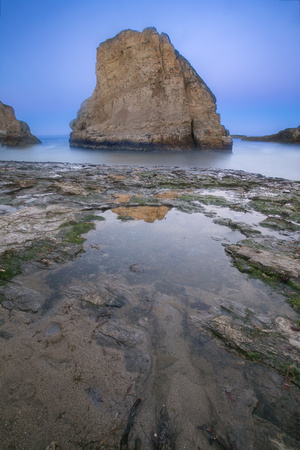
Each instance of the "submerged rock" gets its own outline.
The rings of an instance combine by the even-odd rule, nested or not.
[[[13,108],[0,102],[0,144],[7,146],[26,146],[41,143],[39,139],[32,134],[28,125],[26,122],[17,120],[15,116],[15,112]]]
[[[50,323],[45,333],[47,342],[48,344],[51,343],[57,343],[61,341],[63,337],[61,325],[58,323],[57,323],[53,322],[55,323]]]
[[[83,102],[77,116],[70,124],[73,131],[70,137],[70,145],[96,148],[121,146],[139,149],[158,147],[173,148],[231,149],[232,141],[228,131],[220,124],[220,116],[216,112],[216,98],[187,60],[176,51],[165,33],[159,34],[155,28],[147,28],[142,32],[127,30],[123,31],[113,38],[106,41],[98,46],[96,67],[97,83],[92,96]]]
[[[24,286],[9,286],[1,289],[0,293],[4,298],[8,299],[4,302],[3,307],[10,310],[16,308],[22,311],[38,312],[43,305],[45,300],[44,296],[38,292],[32,289],[28,288]]]

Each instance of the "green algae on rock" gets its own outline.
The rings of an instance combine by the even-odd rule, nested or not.
[[[299,388],[299,249],[299,230],[289,228],[279,219],[276,229],[260,225],[271,214],[261,212],[262,205],[252,203],[255,197],[277,198],[287,196],[289,206],[277,203],[277,217],[286,219],[284,208],[289,208],[293,223],[299,224],[299,183],[232,171],[154,167],[150,169],[125,166],[110,167],[84,164],[14,163],[0,163],[0,267],[8,271],[0,286],[0,343],[1,366],[5,367],[0,395],[3,419],[0,424],[1,444],[6,448],[44,448],[57,441],[62,448],[98,448],[101,442],[108,448],[120,448],[131,410],[137,399],[142,399],[128,438],[128,446],[148,448],[153,437],[158,444],[169,442],[179,447],[210,449],[211,440],[225,448],[262,448],[283,445],[287,448],[297,448],[299,444],[297,416]],[[136,219],[123,224],[112,211],[120,207],[125,215],[135,212]],[[269,259],[274,267],[268,267]]]

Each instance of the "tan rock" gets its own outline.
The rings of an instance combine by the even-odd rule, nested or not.
[[[98,47],[96,68],[97,82],[93,95],[83,102],[77,116],[70,124],[73,131],[70,137],[70,145],[99,148],[120,146],[138,148],[151,148],[155,146],[167,148],[176,148],[231,149],[232,141],[227,130],[220,123],[220,116],[216,112],[216,99],[208,87],[187,61],[176,51],[165,33],[159,34],[155,28],[147,28],[142,32],[124,30],[112,39],[108,39]]]
[[[58,182],[53,185],[56,187],[56,188],[66,194],[79,195],[81,195],[86,196],[87,194],[86,190],[80,186],[76,184],[72,183],[60,182]]]
[[[130,198],[134,195],[132,194],[124,194],[120,195],[114,195],[115,199],[114,201],[117,203],[125,203],[129,202]]]
[[[290,345],[292,345],[300,350],[300,335],[298,330],[297,327],[295,332],[295,327],[293,322],[286,318],[281,317],[277,317],[275,320],[275,324],[281,334],[282,334],[287,338],[288,338]],[[299,354],[299,358],[298,362],[300,362],[300,356]]]
[[[27,123],[22,121],[17,120],[15,116],[15,112],[13,108],[0,102],[0,144],[7,146],[23,146],[36,144],[42,142],[32,134],[29,127]]]
[[[170,190],[154,195],[155,198],[166,199],[174,199],[178,197],[179,197],[180,194],[178,192],[171,190]]]

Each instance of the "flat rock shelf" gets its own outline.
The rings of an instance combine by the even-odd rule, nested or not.
[[[299,424],[300,284],[299,238],[300,220],[300,183],[238,171],[172,167],[140,167],[79,164],[0,162],[0,392],[1,410],[0,431],[2,448],[93,449],[257,449],[300,448]]]

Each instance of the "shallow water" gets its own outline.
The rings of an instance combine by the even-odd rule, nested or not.
[[[235,243],[243,238],[243,234],[213,223],[211,219],[199,213],[187,214],[172,208],[162,220],[156,220],[152,223],[147,223],[143,220],[131,221],[125,221],[117,220],[117,215],[110,211],[102,215],[106,220],[97,224],[97,231],[91,232],[86,243],[86,252],[72,263],[72,270],[68,272],[70,277],[84,277],[92,275],[118,274],[123,277],[129,285],[141,284],[145,286],[154,285],[157,290],[167,294],[171,292],[176,295],[185,286],[209,292],[214,295],[240,302],[246,306],[265,313],[275,308],[279,314],[291,310],[281,299],[276,305],[276,295],[269,297],[269,290],[261,283],[247,278],[231,265],[229,259],[224,250],[223,243]],[[253,290],[262,291],[261,298]],[[62,277],[65,286],[66,280],[66,272]]]
[[[214,222],[216,218],[223,217],[257,226],[264,217],[261,213],[242,212],[249,198],[238,191],[207,188],[196,189],[195,193],[220,195],[239,203],[238,210],[208,205],[172,202],[165,188],[159,189],[154,186],[144,202],[144,179],[140,169],[94,168],[86,166],[84,170],[78,165],[38,165],[32,172],[22,163],[17,176],[9,170],[2,171],[4,188],[12,191],[14,206],[22,208],[33,204],[46,214],[45,206],[57,205],[80,215],[88,210],[106,220],[95,221],[96,229],[87,233],[83,252],[76,254],[77,246],[64,240],[60,250],[62,228],[52,235],[54,249],[40,253],[22,266],[23,273],[0,289],[2,304],[0,308],[0,400],[1,406],[0,434],[3,448],[45,448],[54,440],[63,448],[92,450],[128,448],[137,449],[261,449],[296,448],[300,438],[297,432],[298,388],[292,381],[293,376],[285,363],[296,354],[298,341],[290,342],[297,314],[287,303],[285,297],[264,283],[237,271],[223,245],[244,239],[240,232]],[[101,197],[74,195],[74,188],[81,186],[84,193],[91,180],[102,180],[97,187]],[[296,183],[268,181],[267,188],[279,184],[275,192]],[[133,416],[128,434],[129,444],[119,445]],[[155,203],[157,191],[167,202]],[[143,207],[133,202],[134,195],[143,200]],[[20,193],[14,177],[26,188]],[[37,177],[39,183],[31,188],[30,179]],[[258,181],[266,190],[266,180],[257,177]],[[52,223],[50,215],[42,230]],[[71,258],[59,256],[68,251]],[[132,216],[137,220],[125,220],[125,216]],[[41,227],[40,220],[30,225]],[[61,187],[68,188],[63,196]],[[276,232],[263,230],[273,236]],[[3,214],[12,212],[4,208]],[[68,215],[65,221],[74,219]]]
[[[232,152],[224,151],[203,151],[179,152],[162,151],[145,152],[117,150],[101,150],[77,148],[69,148],[68,137],[41,137],[43,144],[23,149],[0,147],[0,160],[5,161],[56,162],[85,163],[115,165],[121,164],[136,165],[148,165],[197,167],[241,170],[273,177],[280,177],[293,180],[300,180],[300,145],[243,141],[234,138]]]
[[[46,299],[42,313],[34,316],[2,310],[7,326],[6,336],[14,335],[14,326],[18,325],[18,336],[7,340],[2,348],[7,370],[2,380],[1,402],[4,410],[3,429],[4,448],[43,448],[52,441],[57,441],[65,448],[112,449],[119,448],[120,437],[125,428],[130,408],[140,398],[128,448],[147,448],[210,449],[213,442],[216,448],[275,448],[283,435],[285,443],[294,442],[297,417],[293,415],[297,404],[294,385],[287,392],[283,388],[284,378],[271,368],[249,362],[227,351],[222,344],[212,339],[202,326],[213,318],[234,317],[240,325],[247,322],[248,315],[259,317],[260,325],[272,322],[279,315],[292,318],[296,315],[280,295],[259,281],[251,279],[234,268],[222,245],[242,239],[240,233],[213,223],[212,219],[199,213],[189,214],[173,209],[160,214],[155,207],[150,220],[120,221],[112,211],[97,213],[107,220],[98,222],[95,230],[88,233],[84,252],[74,260],[51,270],[39,269],[18,277],[17,283],[40,292]],[[283,406],[287,414],[282,414]]]

